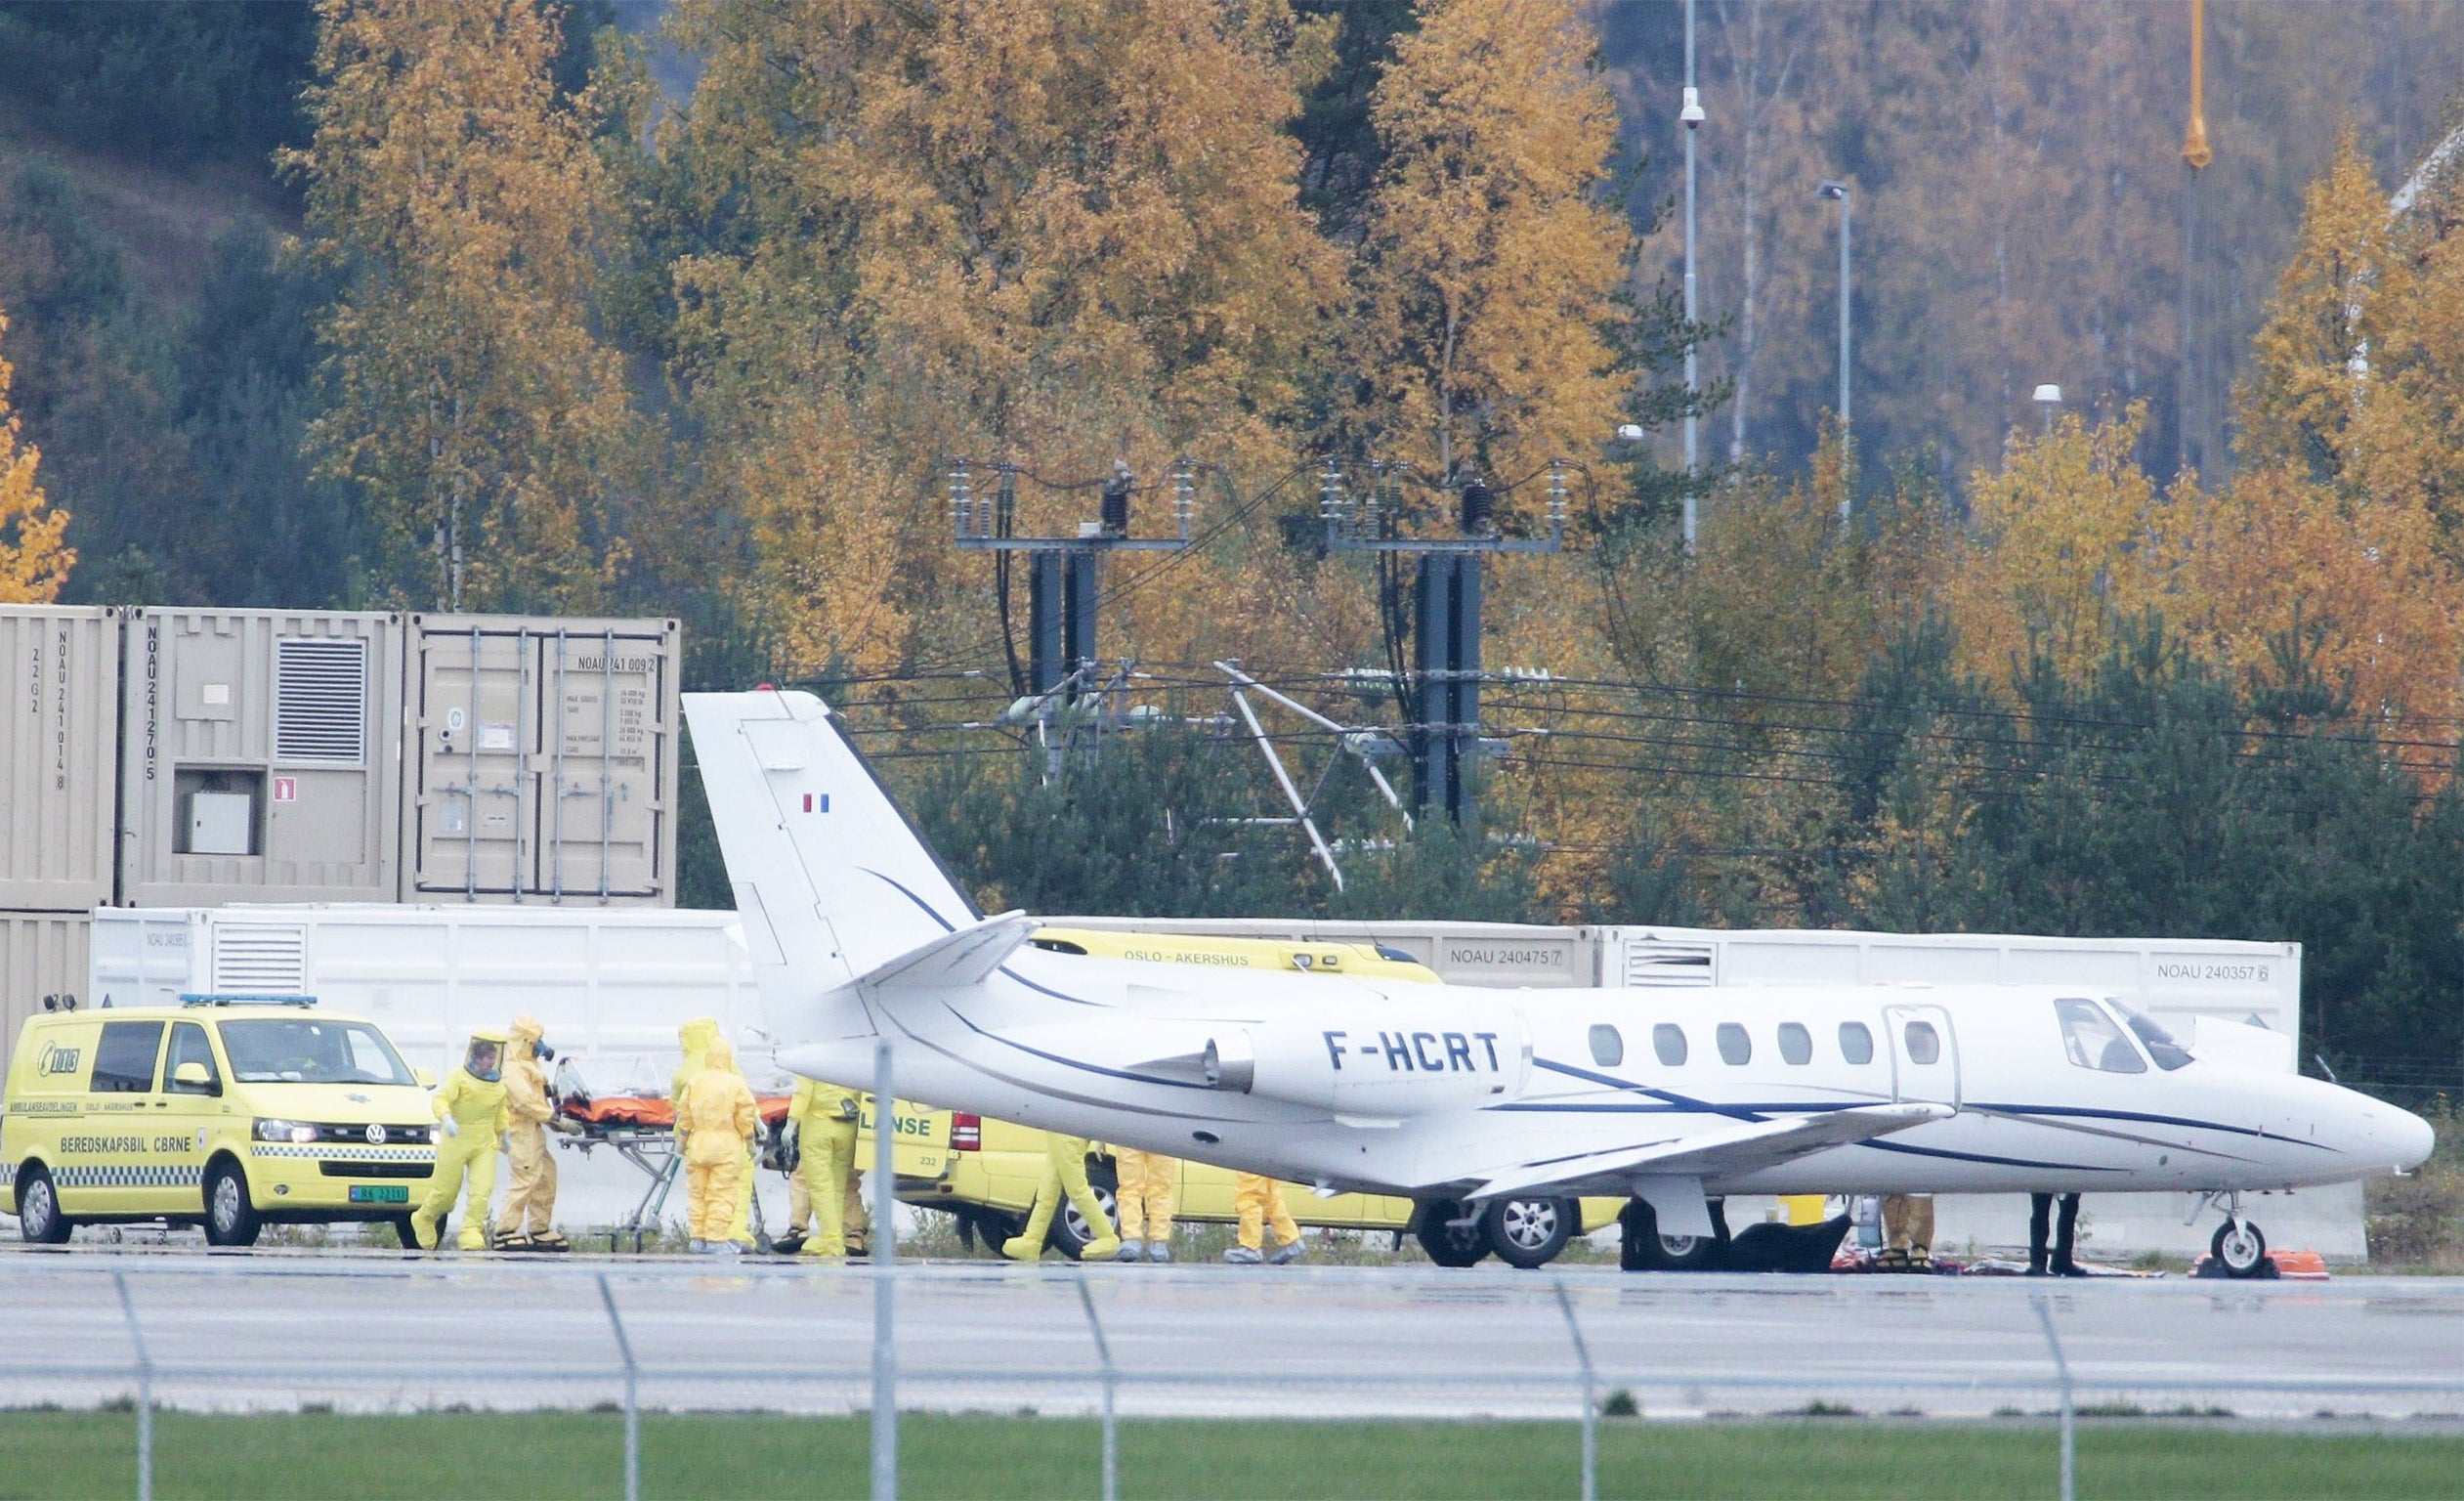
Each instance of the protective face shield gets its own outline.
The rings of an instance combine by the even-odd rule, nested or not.
[[[475,1036],[469,1044],[464,1064],[464,1070],[474,1077],[487,1082],[500,1082],[504,1043],[500,1040]]]

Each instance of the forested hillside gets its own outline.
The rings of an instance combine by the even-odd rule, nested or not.
[[[2389,205],[2448,127],[2464,20],[2443,3],[2211,4],[2205,173],[2186,169],[2187,3],[1701,0],[1702,322],[1675,299],[1681,5],[1544,0],[1031,0],[968,7],[724,0],[565,7],[516,0],[82,4],[0,3],[0,307],[19,426],[0,468],[1,564],[65,518],[74,566],[0,567],[0,591],[78,600],[660,613],[685,619],[697,681],[825,684],[987,901],[1077,910],[1343,912],[2294,938],[2308,945],[2309,1051],[2390,1087],[2464,1080],[2464,800],[2452,772],[2464,710],[2464,202],[2449,172]],[[1211,664],[1229,659],[1347,724],[1403,732],[1429,717],[1411,678],[1409,571],[1317,546],[1327,455],[1390,464],[1385,526],[1438,529],[1466,475],[1493,483],[1506,532],[1531,537],[1563,505],[1570,548],[1491,564],[1477,817],[1405,823],[1330,735],[1279,717],[1345,876],[1256,816],[1286,811]],[[1139,530],[1162,530],[1185,460],[1197,545],[1107,565],[1101,650],[1144,728],[998,724],[1023,687],[1024,579],[951,542],[951,473],[1018,464],[1017,530],[1073,532],[1117,461],[1136,476]],[[1837,178],[1854,204],[1855,425],[1836,421]],[[1677,468],[1687,348],[1703,358],[1704,471]],[[1704,520],[1689,553],[1675,517],[1690,493]],[[2067,398],[2050,424],[2028,398],[2050,381]]]

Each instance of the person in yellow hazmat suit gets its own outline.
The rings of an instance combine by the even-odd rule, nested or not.
[[[742,1250],[729,1232],[760,1122],[757,1099],[734,1067],[733,1051],[723,1039],[712,1037],[704,1052],[705,1066],[697,1072],[675,1103],[677,1143],[686,1163],[691,1248],[697,1254],[739,1255]]]
[[[1874,1262],[1877,1270],[1927,1272],[1933,1270],[1930,1250],[1934,1231],[1934,1202],[1932,1194],[1885,1195],[1880,1206],[1886,1244]]]
[[[1237,1217],[1236,1245],[1225,1253],[1224,1261],[1237,1265],[1286,1265],[1306,1255],[1299,1229],[1290,1214],[1277,1181],[1264,1176],[1237,1173],[1234,1202]],[[1277,1245],[1270,1254],[1263,1251],[1263,1227],[1271,1225]]]
[[[430,1192],[411,1216],[412,1229],[421,1249],[436,1249],[441,1226],[467,1182],[463,1222],[456,1240],[460,1250],[485,1250],[499,1140],[509,1125],[502,1070],[509,1040],[503,1032],[480,1031],[470,1037],[463,1064],[448,1076],[433,1097],[432,1107],[442,1132]]]
[[[678,1031],[683,1059],[671,1079],[671,1100],[681,1103],[689,1084],[705,1067],[710,1047],[721,1040],[720,1024],[713,1018],[704,1017],[688,1020]],[[742,1246],[752,1245],[750,1216],[754,1186],[753,1163],[749,1152],[740,1178],[739,1199],[725,1238]],[[733,1068],[731,1049],[729,1068]]]
[[[790,1179],[789,1229],[801,1255],[843,1260],[847,1254],[845,1205],[855,1156],[859,1115],[858,1092],[799,1077],[789,1107],[788,1120],[797,1133],[798,1168]],[[805,1235],[807,1223],[813,1224],[813,1233]]]
[[[1176,1160],[1164,1155],[1116,1146],[1117,1186],[1116,1190],[1122,1261],[1169,1262],[1171,1233],[1175,1207],[1174,1186]]]
[[[546,1132],[554,1111],[541,1059],[545,1052],[542,1024],[526,1014],[515,1019],[508,1030],[508,1055],[502,1068],[509,1124],[505,1137],[510,1179],[495,1245],[498,1249],[563,1251],[569,1248],[564,1237],[551,1227],[558,1179]]]
[[[1099,1261],[1117,1258],[1122,1244],[1087,1179],[1085,1163],[1089,1139],[1053,1134],[1046,1136],[1047,1160],[1027,1224],[1021,1234],[1003,1243],[1000,1254],[1013,1261],[1039,1261],[1050,1222],[1065,1195],[1086,1222],[1092,1237],[1082,1250],[1081,1261]]]

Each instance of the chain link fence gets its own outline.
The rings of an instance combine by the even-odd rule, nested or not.
[[[2339,1284],[2022,1283],[1958,1279],[1623,1275],[1610,1271],[944,1265],[836,1268],[766,1264],[452,1261],[347,1255],[65,1254],[0,1256],[0,1288],[16,1336],[0,1359],[0,1401],[83,1406],[133,1401],[139,1431],[135,1493],[151,1497],[154,1412],[622,1409],[626,1496],[638,1498],[643,1412],[746,1410],[873,1416],[876,1494],[895,1494],[898,1410],[1092,1417],[1102,1428],[1101,1495],[1117,1495],[1119,1425],[1127,1418],[1541,1419],[1571,1422],[1580,1436],[1584,1496],[1594,1496],[1603,1413],[1655,1418],[1877,1412],[1945,1417],[2059,1413],[2064,1496],[2070,1494],[2076,1414],[2193,1412],[2306,1418],[2323,1409],[2389,1420],[2464,1411],[2464,1375],[2452,1357],[2464,1289],[2360,1278]],[[518,1369],[468,1359],[466,1331],[513,1329],[534,1357]]]

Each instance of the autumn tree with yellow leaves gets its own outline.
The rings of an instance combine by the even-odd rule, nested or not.
[[[560,97],[553,74],[562,11],[524,0],[324,0],[315,86],[308,93],[315,138],[287,160],[307,186],[309,250],[342,277],[343,291],[321,319],[332,400],[307,439],[323,472],[361,488],[378,538],[372,591],[395,601],[479,609],[588,610],[622,564],[624,504],[641,469],[641,437],[619,356],[594,329],[602,253],[613,225],[604,167],[592,145],[593,96]]]
[[[1591,61],[1597,42],[1582,7],[1567,0],[1429,0],[1419,8],[1419,30],[1401,38],[1373,101],[1373,118],[1387,150],[1358,269],[1361,314],[1348,364],[1358,384],[1352,420],[1383,454],[1448,478],[1463,464],[1493,477],[1519,478],[1552,456],[1593,455],[1614,429],[1629,385],[1602,331],[1620,319],[1615,300],[1633,259],[1632,230],[1608,191],[1618,126],[1613,98]]]
[[[38,481],[39,450],[21,440],[20,420],[11,409],[10,393],[15,371],[4,355],[0,355],[0,603],[46,603],[57,599],[77,555],[64,540],[69,517],[65,510],[50,505]],[[0,338],[4,338],[10,322],[0,313]]]
[[[708,59],[691,107],[660,151],[705,244],[674,262],[676,366],[706,433],[707,503],[748,518],[755,551],[750,590],[790,664],[878,665],[980,644],[985,621],[980,565],[950,556],[943,490],[952,459],[1016,460],[1054,480],[1080,480],[1126,459],[1159,497],[1169,462],[1183,452],[1223,469],[1239,495],[1298,459],[1290,433],[1339,280],[1337,259],[1297,204],[1295,73],[1323,48],[1323,32],[1273,4],[1234,11],[1206,0],[1128,0],[1098,7],[1012,4],[928,9],[695,0],[679,8],[677,33]],[[1149,643],[1178,645],[1244,604],[1228,589],[1206,610],[1150,624]],[[1018,519],[1022,533],[1075,520],[1057,500]],[[1203,562],[1176,569],[1193,585],[1210,572]]]

